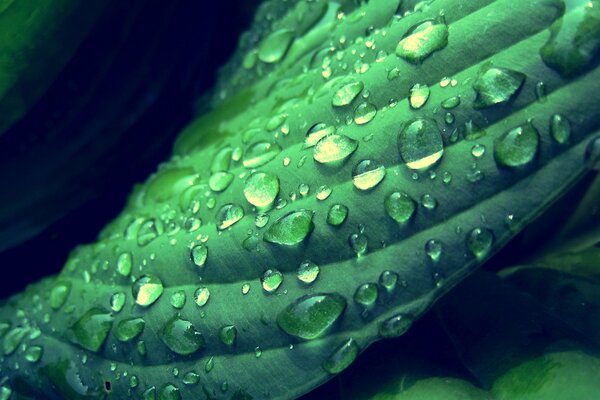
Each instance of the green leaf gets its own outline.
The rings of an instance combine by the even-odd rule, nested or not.
[[[596,165],[598,154],[593,151],[600,120],[596,108],[600,71],[594,59],[567,78],[546,65],[539,52],[548,40],[548,28],[561,19],[560,9],[543,2],[437,0],[422,11],[394,18],[397,3],[374,0],[342,16],[325,37],[337,51],[328,58],[319,47],[325,42],[303,42],[319,25],[291,43],[277,39],[290,49],[267,59],[271,71],[237,93],[212,112],[193,122],[179,137],[173,157],[133,192],[124,211],[102,231],[97,242],[74,250],[60,275],[29,287],[25,292],[8,300],[0,312],[11,350],[1,361],[7,387],[25,396],[57,398],[151,397],[165,398],[290,398],[306,392],[348,366],[359,352],[380,338],[401,335],[430,305],[491,256]],[[478,76],[499,66],[526,76],[519,91],[510,85],[496,88],[493,106],[474,109],[478,89],[494,84],[493,78],[473,87]],[[555,142],[548,130],[556,113],[568,118],[571,132],[568,144]],[[410,89],[417,83],[430,87],[427,103],[416,110],[409,106]],[[142,332],[127,342],[116,330],[134,317],[144,320]],[[305,136],[320,123],[335,129],[313,145]],[[307,281],[299,270],[308,260],[319,267],[318,278]],[[406,59],[395,54],[400,40],[405,50],[414,44],[417,57]],[[24,353],[34,345],[44,349],[40,360],[28,361]],[[377,110],[366,123],[361,104],[371,103]],[[564,12],[589,13],[587,0]],[[252,176],[257,171],[276,178],[258,184]],[[447,37],[428,25],[432,20],[447,27]],[[564,39],[581,27],[571,19]],[[546,95],[535,96],[539,81],[545,82]],[[219,334],[235,326],[235,340]],[[407,214],[407,195],[416,207]],[[290,55],[294,55],[293,69],[285,67]],[[51,299],[53,294],[66,297],[65,303]],[[330,218],[330,210],[348,212]],[[261,199],[257,210],[249,199]]]

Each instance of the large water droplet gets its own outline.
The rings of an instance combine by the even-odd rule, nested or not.
[[[349,210],[345,205],[341,204],[334,204],[329,208],[327,218],[327,224],[334,226],[338,226],[344,223],[348,215]]]
[[[132,293],[136,303],[141,306],[147,307],[154,303],[163,293],[163,285],[161,280],[157,277],[153,275],[143,275],[134,282],[132,286]]]
[[[490,253],[494,239],[494,236],[492,231],[486,228],[475,228],[469,232],[466,243],[467,247],[471,252],[478,260],[482,260]]]
[[[263,240],[271,243],[290,246],[295,245],[303,241],[312,231],[314,227],[312,220],[313,216],[313,212],[306,210],[300,210],[298,211],[290,212],[273,223],[264,234]]]
[[[314,294],[301,297],[289,305],[278,314],[277,319],[277,323],[280,328],[287,333],[295,337],[308,340],[318,338],[334,325],[336,321],[340,318],[346,306],[346,301],[344,297],[336,293],[328,294]]]
[[[126,342],[131,340],[135,338],[140,335],[143,331],[145,326],[145,322],[142,318],[136,317],[120,320],[117,326],[115,336],[119,341]]]
[[[416,170],[425,169],[433,165],[442,157],[444,150],[443,140],[439,129],[437,125],[434,121],[423,119],[417,119],[405,125],[400,132],[398,138],[398,147],[401,158],[408,167]]]
[[[247,168],[251,169],[260,167],[266,164],[270,161],[274,159],[282,150],[279,144],[272,142],[263,141],[255,143],[248,148],[245,153],[243,160],[243,165]]]
[[[407,223],[413,216],[416,210],[417,204],[407,193],[395,192],[387,196],[384,202],[384,205],[387,213],[392,219],[401,224]]]
[[[444,23],[440,23],[433,21],[425,21],[413,27],[405,34],[396,47],[396,54],[400,57],[413,64],[420,63],[434,52],[443,49],[448,44],[448,26]]]
[[[379,328],[379,336],[386,338],[397,337],[403,335],[411,326],[413,322],[412,316],[404,314],[398,314],[380,323]]]
[[[283,274],[279,271],[275,269],[267,269],[263,274],[261,280],[262,286],[264,291],[268,293],[274,293],[279,287],[283,281]]]
[[[525,165],[531,162],[535,157],[537,153],[539,145],[539,134],[536,128],[531,123],[527,123],[507,131],[494,141],[494,155],[496,160],[499,165],[509,167],[517,167]]]
[[[318,123],[314,125],[307,131],[304,143],[304,148],[309,148],[314,146],[324,137],[335,132],[336,128],[334,126],[323,123]]]
[[[354,168],[352,172],[352,179],[355,187],[361,190],[370,190],[379,184],[384,178],[386,174],[385,166],[376,160],[361,160]]]
[[[364,84],[360,81],[356,81],[347,83],[335,91],[332,100],[332,105],[338,107],[345,106],[351,103],[358,95],[364,88]]]
[[[168,321],[160,332],[161,341],[172,351],[181,355],[188,355],[197,351],[205,345],[204,339],[201,333],[196,330],[192,323],[182,318],[178,315],[176,315]]]
[[[255,172],[246,180],[243,192],[245,197],[250,204],[261,209],[265,209],[271,206],[275,200],[279,192],[279,180],[277,176],[271,173],[265,172]]]
[[[526,76],[522,73],[505,68],[492,67],[488,67],[480,72],[477,78],[473,84],[473,88],[476,93],[476,98],[473,104],[474,108],[478,109],[492,106],[498,104],[508,102],[518,91],[524,83]]]
[[[295,31],[290,29],[281,29],[272,33],[261,42],[258,49],[258,58],[265,63],[275,63],[281,60],[286,53],[295,35]]]
[[[350,156],[357,149],[358,145],[357,141],[341,134],[330,134],[321,139],[314,148],[313,155],[314,159],[318,162],[324,164],[340,163]]]
[[[113,317],[109,311],[99,307],[94,307],[87,311],[70,329],[73,336],[73,341],[84,348],[93,352],[98,352],[108,335],[111,329],[113,321]]]
[[[339,346],[334,351],[322,365],[325,371],[331,374],[338,374],[352,364],[360,352],[360,348],[354,339],[348,339]]]
[[[233,204],[226,204],[220,208],[217,214],[216,219],[217,229],[222,230],[227,229],[236,223],[244,217],[244,212],[243,208],[237,205]]]

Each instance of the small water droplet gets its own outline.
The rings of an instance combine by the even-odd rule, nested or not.
[[[334,226],[338,226],[344,223],[348,215],[349,210],[345,205],[339,204],[334,204],[329,208],[327,218],[327,224]]]
[[[110,303],[111,309],[115,312],[120,312],[124,306],[125,304],[126,298],[125,293],[121,292],[117,292],[112,295],[110,299]]]
[[[142,318],[136,317],[120,320],[115,331],[115,336],[118,340],[123,342],[127,342],[139,336],[143,331],[145,327],[145,322]]]
[[[41,346],[31,346],[26,349],[25,354],[25,356],[24,354],[26,360],[31,363],[34,363],[38,362],[41,358],[43,354],[44,350]]]
[[[61,308],[65,303],[67,299],[71,289],[71,282],[67,281],[59,281],[55,285],[50,292],[49,302],[52,309],[57,310]]]
[[[290,46],[295,35],[295,31],[291,29],[287,29],[283,28],[273,32],[261,42],[258,48],[258,57],[262,62],[269,63],[276,63],[282,59]]]
[[[485,145],[481,144],[475,144],[471,149],[471,155],[476,158],[480,158],[485,154],[486,150],[486,149]]]
[[[364,88],[364,84],[360,81],[355,81],[346,84],[341,87],[335,91],[332,100],[332,105],[338,107],[349,105],[358,95]]]
[[[393,293],[396,287],[399,277],[397,273],[389,270],[386,270],[381,273],[379,277],[379,285],[385,290],[388,295]]]
[[[562,145],[569,143],[571,136],[571,124],[567,118],[559,114],[555,114],[551,117],[550,124],[550,132],[553,139],[558,143]]]
[[[356,290],[353,297],[355,302],[365,308],[370,308],[374,305],[377,300],[378,296],[378,287],[376,283],[366,283],[359,286]]]
[[[424,194],[421,198],[421,204],[425,209],[430,210],[434,210],[437,206],[438,205],[437,201],[432,195],[428,194]]]
[[[440,240],[435,239],[431,239],[426,242],[425,247],[425,251],[428,257],[434,262],[439,262],[440,259],[442,254],[443,248],[443,246]]]
[[[323,185],[318,188],[316,195],[316,198],[321,201],[325,200],[331,195],[332,191],[332,190],[328,185]]]
[[[232,346],[236,344],[235,343],[237,338],[237,328],[233,325],[227,325],[222,327],[219,331],[219,338],[222,343],[228,346]]]
[[[180,400],[182,399],[181,394],[178,388],[172,384],[166,384],[162,386],[158,392],[158,400]]]
[[[278,143],[263,141],[252,144],[246,151],[243,160],[244,167],[251,169],[260,167],[266,164],[278,156],[282,149]]]
[[[194,300],[196,304],[200,307],[202,307],[206,305],[210,297],[210,292],[208,288],[206,287],[201,287],[197,288],[194,294]]]
[[[322,138],[335,132],[335,127],[324,123],[318,123],[314,125],[307,131],[304,143],[304,148],[309,148],[315,146]]]
[[[351,247],[355,254],[359,257],[365,254],[367,250],[368,246],[368,239],[364,234],[360,233],[354,233],[349,236],[348,240]]]
[[[193,247],[192,247],[190,256],[192,261],[196,266],[200,268],[204,267],[205,264],[208,256],[208,249],[205,244],[200,244]]]
[[[179,309],[183,308],[186,302],[186,294],[184,290],[177,290],[172,294],[170,299],[170,303],[174,308]]]
[[[126,277],[130,275],[132,268],[132,256],[131,252],[123,252],[118,256],[117,261],[117,272],[122,275]]]
[[[411,326],[413,322],[413,317],[409,315],[403,314],[398,314],[380,323],[379,328],[379,335],[384,338],[388,338],[397,337],[403,335]]]
[[[459,96],[454,96],[449,98],[448,98],[441,102],[441,107],[445,109],[452,109],[460,105],[461,101]]]
[[[234,175],[230,173],[221,171],[222,172],[216,172],[211,175],[209,179],[209,185],[210,189],[216,192],[221,192],[227,189],[232,182],[234,177]]]
[[[98,352],[105,341],[111,329],[113,321],[113,317],[109,311],[99,307],[95,307],[90,309],[73,324],[70,329],[73,341],[89,351]]]
[[[416,210],[417,204],[407,193],[395,192],[387,196],[384,202],[384,205],[387,213],[392,219],[401,224],[405,224],[412,218]]]
[[[377,113],[377,108],[373,104],[369,103],[363,103],[356,108],[354,112],[354,122],[358,125],[363,125],[368,123],[374,119]]]
[[[492,231],[486,228],[475,228],[469,232],[466,243],[468,248],[471,252],[478,260],[482,260],[490,253],[494,239],[494,236]]]
[[[424,106],[429,98],[430,94],[430,89],[428,85],[424,84],[416,84],[410,88],[409,101],[410,106],[414,109],[419,109]]]
[[[283,281],[283,274],[279,271],[275,269],[267,269],[263,274],[261,278],[261,282],[263,290],[268,293],[274,293],[279,287]]]

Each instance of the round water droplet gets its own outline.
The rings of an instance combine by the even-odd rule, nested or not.
[[[363,83],[359,81],[355,81],[346,84],[341,87],[335,91],[332,100],[332,105],[338,107],[345,106],[351,103],[358,95],[362,91],[364,87]]]
[[[403,335],[411,326],[413,322],[412,316],[404,314],[398,314],[380,323],[379,328],[379,336],[386,338],[397,337]]]
[[[494,236],[492,231],[486,228],[475,228],[468,234],[466,243],[467,247],[471,252],[478,260],[482,260],[490,253],[494,239]]]
[[[384,288],[387,294],[391,294],[395,289],[399,278],[398,274],[392,271],[386,270],[381,273],[379,277],[379,285]]]
[[[357,256],[359,257],[365,254],[367,250],[368,246],[368,239],[364,234],[360,233],[355,233],[350,235],[348,239],[350,246]]]
[[[386,174],[385,166],[376,160],[361,160],[354,168],[352,172],[352,179],[355,187],[361,190],[370,190],[379,184],[384,178]]]
[[[302,282],[309,285],[313,283],[317,278],[320,272],[319,266],[308,260],[301,263],[297,271],[297,278]]]
[[[244,195],[248,202],[259,209],[265,209],[270,207],[274,202],[279,192],[280,186],[278,177],[272,173],[264,172],[255,172],[246,180],[244,188]]]
[[[153,275],[143,275],[134,282],[132,286],[132,293],[136,303],[141,306],[147,307],[154,303],[163,293],[163,285],[161,280],[157,277]]]
[[[471,149],[471,155],[476,158],[480,158],[485,154],[486,150],[485,146],[481,144],[475,144]]]
[[[206,287],[201,287],[197,289],[196,290],[194,294],[194,300],[196,304],[200,307],[202,307],[206,305],[210,297],[210,292],[208,288]]]
[[[142,318],[134,317],[135,318],[130,318],[119,321],[115,332],[115,336],[118,340],[123,342],[127,342],[139,336],[143,331],[145,327],[145,322]]]
[[[591,169],[596,171],[600,170],[600,137],[596,137],[589,142],[586,149],[585,154],[585,162],[587,167]]]
[[[173,307],[177,309],[179,309],[183,308],[186,302],[186,294],[184,290],[177,290],[171,295],[170,302]]]
[[[401,224],[407,223],[413,216],[416,210],[417,204],[407,193],[395,192],[387,196],[384,203],[385,208],[387,213],[392,219]]]
[[[244,212],[243,208],[237,205],[233,204],[227,204],[222,206],[217,214],[216,219],[217,229],[222,230],[227,229],[236,223],[244,217]]]
[[[232,182],[234,177],[231,173],[220,171],[222,172],[217,172],[213,173],[209,179],[209,185],[210,189],[216,192],[221,192],[227,189]]]
[[[322,138],[316,145],[313,152],[313,158],[318,162],[324,164],[334,164],[341,163],[353,153],[355,152],[358,146],[358,142],[344,135],[338,134],[331,134]]]
[[[317,338],[321,336],[335,324],[345,310],[346,305],[346,301],[344,297],[336,293],[313,294],[301,297],[289,305],[278,314],[277,319],[278,326],[285,332],[297,338],[308,340]]]
[[[559,114],[555,114],[551,117],[550,124],[550,132],[553,139],[558,143],[563,145],[569,143],[571,136],[571,124],[567,118]]]
[[[314,146],[324,137],[335,132],[335,127],[333,126],[322,123],[318,123],[314,125],[307,131],[304,143],[304,148],[309,148]]]
[[[274,31],[261,42],[258,48],[258,57],[262,62],[269,63],[275,63],[281,60],[285,55],[295,36],[295,31],[291,29],[279,29],[281,30]]]
[[[160,332],[160,337],[164,344],[173,352],[182,355],[188,355],[197,351],[205,345],[204,339],[201,333],[196,330],[194,326],[190,322],[176,315],[168,321]]]
[[[405,125],[400,132],[398,138],[398,147],[400,155],[404,163],[410,168],[416,170],[425,169],[435,164],[442,156],[444,151],[444,147],[441,133],[437,125],[434,121],[423,119],[417,119]]]
[[[353,297],[355,302],[365,308],[369,308],[373,306],[377,300],[378,296],[378,287],[376,283],[366,283],[359,286],[356,290]]]
[[[231,346],[235,345],[236,340],[237,336],[237,328],[233,325],[226,325],[228,326],[223,326],[219,331],[219,338],[222,343],[226,345]]]
[[[415,84],[410,90],[409,98],[409,102],[410,106],[414,109],[419,109],[424,106],[429,98],[430,94],[430,89],[428,85],[424,84]]]
[[[354,339],[348,339],[338,347],[333,352],[322,365],[325,371],[331,374],[338,374],[352,364],[360,352],[360,348]]]
[[[368,123],[374,119],[377,113],[377,109],[373,104],[369,103],[363,103],[356,108],[354,112],[354,122],[358,125],[363,125]]]
[[[344,223],[348,215],[348,211],[349,211],[347,207],[341,204],[333,204],[329,209],[327,217],[327,224],[334,226],[338,226]]]
[[[274,293],[279,287],[283,281],[283,274],[279,271],[275,269],[267,269],[263,274],[261,281],[263,290],[268,293]]]
[[[509,167],[519,167],[530,163],[535,157],[538,151],[539,143],[539,134],[536,128],[530,122],[510,130],[501,135],[494,143],[494,155],[497,163],[502,166]]]
[[[260,167],[266,164],[278,156],[282,149],[279,144],[272,142],[268,142],[264,141],[252,144],[246,151],[243,160],[243,165],[247,168],[251,169]]]
[[[119,255],[117,259],[117,272],[122,275],[126,277],[130,275],[132,268],[132,262],[133,264],[132,256],[131,252],[124,252]]]
[[[290,246],[298,244],[305,240],[308,235],[312,232],[314,225],[312,221],[313,215],[313,211],[303,210],[299,210],[287,214],[280,218],[271,225],[263,235],[263,240],[271,243]]]
[[[486,67],[479,72],[477,78],[473,84],[473,88],[476,93],[476,98],[473,104],[474,108],[479,109],[510,101],[522,86],[525,80],[526,76],[522,73],[505,68],[491,67]]]
[[[106,339],[112,327],[113,317],[109,311],[99,307],[94,307],[89,310],[76,322],[71,326],[70,330],[72,334],[72,340],[87,350],[94,352],[98,352]]]
[[[425,251],[428,257],[434,262],[439,262],[440,259],[442,254],[443,248],[441,241],[440,241],[436,239],[431,239],[426,242],[425,247]]]
[[[205,264],[208,256],[208,249],[205,244],[200,244],[193,247],[192,247],[190,255],[192,261],[196,266],[200,268],[204,267]]]

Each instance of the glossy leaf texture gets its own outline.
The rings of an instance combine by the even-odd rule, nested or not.
[[[347,367],[372,341],[402,335],[435,301],[497,251],[591,169],[597,169],[599,117],[595,107],[600,70],[597,66],[597,1],[572,2],[484,0],[465,2],[439,0],[407,10],[395,2],[373,0],[347,14],[332,12],[322,40],[307,40],[320,25],[297,37],[281,31],[264,46],[269,50],[260,62],[274,64],[272,71],[229,98],[225,92],[220,107],[190,124],[177,140],[174,156],[132,193],[125,211],[105,228],[96,243],[75,249],[61,274],[34,285],[2,306],[5,388],[29,397],[74,398],[134,397],[166,399],[191,398],[291,398],[305,393]],[[565,52],[580,51],[578,64],[563,65]],[[32,345],[45,349],[36,361],[28,361],[27,353]]]

